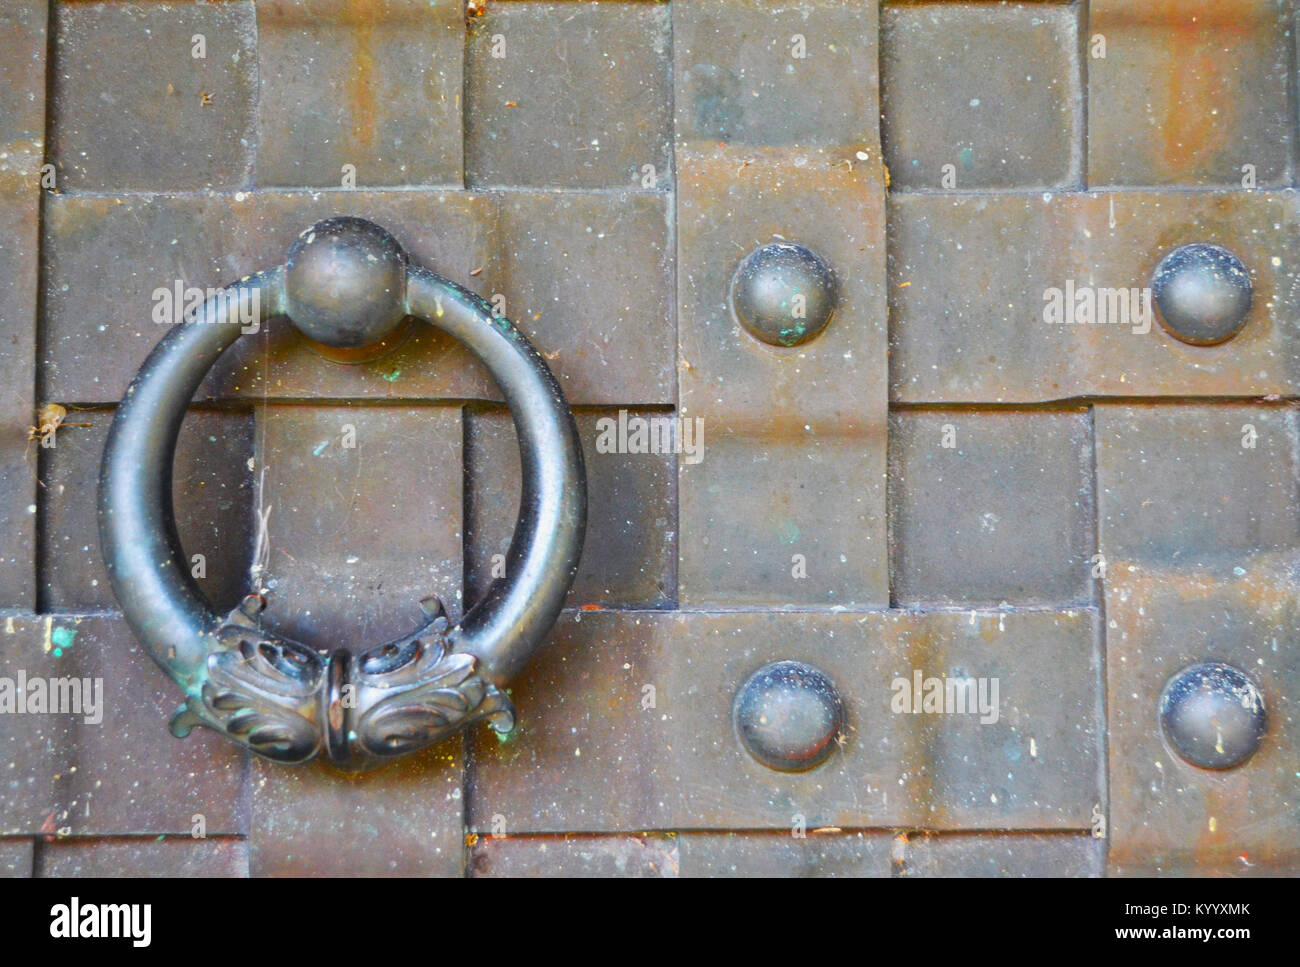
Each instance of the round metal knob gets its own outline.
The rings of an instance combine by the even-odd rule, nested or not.
[[[1258,749],[1267,730],[1267,715],[1263,696],[1253,682],[1238,668],[1219,662],[1206,662],[1187,667],[1171,678],[1164,689],[1160,703],[1160,720],[1166,737],[1180,756],[1191,764],[1208,769],[1227,769],[1244,762]]]
[[[818,255],[802,245],[783,242],[765,244],[753,251],[742,261],[733,278],[730,301],[743,328],[757,339],[774,346],[790,347],[807,342],[820,333],[830,321],[838,301],[838,283],[828,264]]]
[[[802,771],[819,765],[834,751],[843,721],[843,707],[838,691],[828,675],[814,666],[797,661],[785,660],[764,665],[746,680],[737,693],[733,711],[735,725],[743,745],[756,760],[772,769],[782,771]]]
[[[301,234],[288,251],[284,274],[285,308],[290,319],[307,337],[336,348],[357,348],[378,343],[393,333],[406,315],[404,306],[407,258],[399,243],[382,227],[356,217],[338,217],[323,220]]]
[[[431,744],[479,720],[503,732],[513,727],[513,708],[502,686],[525,665],[556,619],[577,570],[585,528],[587,478],[572,412],[545,361],[524,336],[477,295],[408,261],[396,241],[380,227],[353,217],[318,222],[293,244],[286,265],[257,273],[216,294],[160,340],[130,385],[111,426],[101,466],[99,504],[101,542],[112,588],[130,627],[158,664],[182,687],[187,698],[172,720],[173,733],[183,737],[196,724],[217,730],[261,756],[284,763],[304,763],[324,750],[338,766],[363,769]],[[426,320],[464,343],[499,383],[514,421],[522,458],[520,510],[504,573],[454,628],[435,597],[424,601],[425,621],[411,633],[353,656],[347,647],[324,652],[273,634],[257,620],[266,600],[254,593],[228,615],[219,617],[191,579],[172,513],[171,471],[178,432],[190,400],[218,357],[245,331],[240,318],[253,307],[260,321],[285,312],[312,338],[335,346],[355,346],[387,336],[406,315]]]
[[[1245,325],[1252,299],[1252,283],[1246,267],[1236,255],[1221,246],[1205,243],[1183,245],[1167,254],[1156,267],[1151,280],[1154,301],[1164,328],[1179,340],[1194,345],[1214,345],[1233,338]]]

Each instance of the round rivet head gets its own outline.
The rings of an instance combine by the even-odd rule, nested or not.
[[[404,305],[407,258],[399,243],[383,228],[356,217],[336,217],[319,222],[301,234],[290,248],[286,259],[284,280],[287,314],[304,335],[330,347],[354,348],[372,345],[393,334],[405,317]]]
[[[830,267],[821,257],[802,245],[779,242],[764,245],[751,252],[740,264],[732,280],[731,301],[737,317],[744,328],[757,339],[774,346],[791,347],[808,341],[822,331],[830,321],[838,300],[838,284]]]
[[[1208,769],[1227,769],[1242,763],[1257,750],[1266,732],[1267,718],[1263,696],[1253,682],[1238,668],[1219,662],[1205,662],[1184,668],[1168,682],[1161,697],[1160,718],[1165,735],[1178,754],[1191,764]]]
[[[818,668],[801,662],[785,660],[764,665],[746,680],[737,693],[733,710],[736,729],[744,746],[757,761],[774,770],[794,772],[809,769],[821,763],[834,751],[843,720],[843,708],[838,692],[830,678]]]
[[[1248,270],[1238,257],[1221,246],[1205,243],[1195,243],[1182,246],[1168,253],[1157,266],[1152,276],[1151,285],[1154,301],[1164,328],[1177,339],[1193,345],[1212,345],[1224,342],[1238,333],[1245,324],[1252,300],[1252,284]]]

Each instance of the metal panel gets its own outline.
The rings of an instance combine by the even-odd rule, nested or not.
[[[1293,182],[1294,119],[1288,101],[1288,69],[1294,63],[1289,5],[1268,0],[1184,0],[1137,4],[1131,0],[1089,0],[1090,34],[1105,37],[1105,57],[1093,57],[1089,65],[1089,179],[1097,185],[1224,185],[1246,188],[1244,165],[1251,166],[1254,186],[1290,186]]]
[[[489,296],[483,269],[489,264],[489,240],[495,224],[495,205],[477,196],[436,192],[267,192],[212,197],[191,195],[51,196],[46,202],[42,377],[51,398],[115,403],[164,328],[154,321],[155,290],[223,285],[268,264],[277,263],[305,225],[337,213],[352,212],[387,224],[414,258],[424,260]],[[475,397],[492,393],[486,374],[449,338],[418,330],[393,352],[372,362],[349,366],[328,362],[304,346],[298,331],[281,319],[242,339],[215,365],[199,394],[211,398]],[[108,301],[118,307],[116,318],[104,318]]]
[[[564,620],[555,641],[540,655],[512,691],[522,712],[519,731],[506,742],[476,744],[469,820],[477,832],[611,832],[620,830],[899,826],[939,828],[1083,828],[1101,795],[1100,672],[1093,613],[1087,611],[929,612],[925,613],[581,613]],[[740,681],[765,662],[782,658],[808,661],[830,674],[850,711],[842,743],[826,765],[806,773],[775,773],[750,758],[736,740],[729,701]],[[1000,678],[1000,720],[983,727],[969,714],[964,724],[891,711],[892,683],[918,670],[925,675]]]
[[[278,0],[257,5],[258,107],[257,172],[260,185],[339,187],[351,175],[356,185],[463,185],[462,130],[463,49],[466,34],[462,2],[447,0],[385,0],[382,19],[374,17],[345,0]]]
[[[462,739],[456,736],[418,757],[361,778],[339,774],[320,763],[290,771],[262,761],[253,762],[249,781],[251,794],[250,869],[252,876],[461,876],[464,872],[463,804],[464,764]]]
[[[897,196],[890,198],[892,395],[897,402],[1025,403],[1095,396],[1152,397],[1296,395],[1300,382],[1295,316],[1300,292],[1288,253],[1297,234],[1295,192],[1187,193],[1128,191],[1109,193]],[[1200,241],[1220,244],[1237,254],[1248,268],[1255,291],[1242,334],[1218,347],[1188,346],[1169,335],[1155,317],[1129,322],[1058,323],[1045,321],[1049,290],[1065,295],[1066,285],[1124,290],[1148,288],[1157,262],[1174,247]]]
[[[1093,597],[1090,573],[1095,549],[1091,427],[1086,411],[1020,412],[929,410],[896,412],[891,422],[892,454],[890,472],[894,595],[900,604],[1062,605],[1090,603]]]
[[[271,406],[258,412],[258,458],[266,476],[260,478],[259,512],[266,515],[267,554],[264,580],[269,604],[263,619],[291,638],[337,647],[354,642],[381,643],[413,631],[423,618],[418,602],[431,595],[439,596],[453,620],[462,614],[462,418],[456,407],[339,407]],[[400,460],[400,469],[384,470]]]
[[[1293,0],[1011,3],[717,0],[491,1],[477,18],[459,1],[10,2],[0,16],[0,676],[103,679],[103,716],[0,714],[0,874],[17,875],[849,876],[1243,874],[1300,872],[1295,802],[1300,438],[1296,23]],[[170,684],[144,657],[106,591],[92,515],[95,464],[111,412],[163,327],[154,321],[160,288],[217,286],[279,261],[305,226],[335,213],[369,217],[390,229],[413,258],[496,303],[545,356],[577,413],[592,497],[583,567],[552,638],[510,690],[520,726],[503,740],[479,731],[362,779],[251,762],[211,734],[169,738]],[[342,366],[279,318],[241,340],[203,384],[181,438],[174,491],[181,541],[207,565],[199,584],[224,607],[248,589],[260,517],[270,507],[267,625],[322,649],[378,641],[412,628],[418,596],[439,593],[454,617],[481,595],[510,536],[520,471],[511,423],[485,370],[448,337],[419,326],[379,359]],[[1167,252],[1191,242],[1218,243],[1242,259],[1253,290],[1243,330],[1216,347],[1181,342],[1154,316],[1119,324],[1052,323],[1043,312],[1056,289],[1142,290]],[[732,705],[742,681],[777,659],[814,664],[831,682],[842,714],[825,762],[803,773],[774,770],[748,751]],[[1269,721],[1258,751],[1235,768],[1209,771],[1183,759],[1160,723],[1161,692],[1175,671],[1211,659],[1235,665],[1261,693]],[[767,243],[802,243],[828,268],[839,292],[824,332],[793,324],[774,345],[759,340],[732,290],[743,258]],[[928,677],[998,682],[997,716],[896,712],[897,685]],[[701,432],[699,452],[641,453],[600,440],[605,421],[681,419]],[[69,409],[53,448],[27,438],[46,402]]]
[[[33,864],[34,842],[31,838],[9,838],[0,840],[0,878],[28,878],[33,876],[34,870]]]
[[[5,715],[5,758],[21,781],[0,788],[4,834],[94,835],[121,834],[190,836],[199,815],[209,835],[246,834],[247,822],[243,798],[244,757],[213,734],[195,736],[181,744],[171,737],[165,725],[176,704],[165,675],[149,661],[120,617],[49,614],[42,617],[6,617],[0,623],[8,678],[53,682],[76,679],[83,688],[78,714],[45,714],[17,711]]]
[[[879,107],[877,13],[875,5],[841,0],[812,0],[802,3],[772,3],[761,0],[683,0],[672,4],[676,131],[678,141],[704,144],[721,142],[736,146],[812,147],[879,146],[879,132],[876,117]]]
[[[510,192],[502,193],[493,283],[504,298],[504,311],[535,344],[545,347],[546,358],[571,404],[654,404],[676,402],[674,353],[671,197],[664,192]]]
[[[888,7],[883,14],[883,96],[882,129],[892,184],[899,189],[956,189],[1072,187],[1081,183],[1083,105],[1079,92],[1079,5],[1002,4],[997,7],[949,3]]]
[[[681,463],[681,592],[683,604],[882,604],[887,602],[884,489],[886,429],[883,204],[879,165],[855,164],[855,153],[761,154],[731,149],[703,155],[679,151],[679,344],[682,417],[703,422],[708,456],[696,464]],[[840,284],[839,305],[825,333],[806,345],[774,350],[742,330],[728,303],[728,286],[742,256],[773,239],[805,244],[830,264]],[[791,557],[801,553],[818,577],[805,581],[794,577]],[[765,525],[762,531],[751,530],[754,519]]]
[[[676,457],[672,454],[633,454],[608,452],[600,445],[602,426],[617,427],[621,411],[602,410],[579,412],[576,417],[584,449],[588,480],[588,540],[568,603],[570,607],[666,608],[675,605],[677,564],[675,519]],[[508,412],[494,408],[466,414],[466,567],[468,599],[477,600],[503,568],[519,498],[519,454]],[[623,420],[665,418],[658,410],[621,410]]]
[[[1287,873],[1296,869],[1299,819],[1292,804],[1300,761],[1294,700],[1300,680],[1300,665],[1291,646],[1298,620],[1297,550],[1300,540],[1295,508],[1300,481],[1300,441],[1293,406],[1099,406],[1097,440],[1101,547],[1107,558],[1108,691],[1113,872],[1138,875]],[[1206,660],[1220,660],[1244,671],[1262,690],[1270,727],[1260,749],[1243,765],[1220,771],[1201,769],[1179,757],[1161,728],[1157,700],[1167,681],[1183,667]]]
[[[647,164],[665,181],[671,178],[671,90],[668,67],[672,51],[669,10],[662,4],[510,2],[489,5],[486,15],[473,22],[467,51],[465,148],[467,179],[471,185],[625,189],[641,184]]]
[[[98,191],[192,189],[248,186],[252,180],[256,93],[255,76],[249,68],[256,60],[255,10],[251,2],[213,4],[55,4],[57,39],[52,60],[54,117],[51,148],[62,190]],[[194,37],[203,37],[203,56],[199,56]],[[140,69],[145,57],[150,69]]]
[[[181,433],[174,469],[173,493],[178,512],[178,530],[191,562],[191,574],[218,608],[232,609],[245,594],[249,563],[254,544],[254,474],[249,462],[254,454],[254,421],[251,413],[195,410],[187,417]],[[98,468],[111,414],[101,410],[76,411],[68,418],[91,425],[68,427],[56,433],[50,447],[41,449],[41,475],[45,498],[40,505],[39,521],[43,538],[39,566],[42,609],[69,612],[116,609],[96,540]]]

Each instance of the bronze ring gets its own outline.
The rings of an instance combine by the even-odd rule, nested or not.
[[[213,728],[269,760],[293,764],[307,762],[325,748],[333,762],[346,769],[364,769],[431,744],[482,718],[500,732],[513,728],[514,710],[502,687],[527,661],[553,625],[576,573],[586,524],[586,477],[576,426],[560,387],[539,353],[518,330],[477,295],[409,261],[388,232],[359,218],[332,218],[314,225],[295,242],[284,265],[254,274],[217,293],[158,342],[125,393],[108,436],[100,474],[99,521],[102,547],[113,590],[129,625],[156,662],[185,690],[186,700],[172,719],[172,733],[184,737],[195,724]],[[172,501],[172,466],[178,433],[190,400],[218,356],[240,336],[239,310],[252,303],[260,321],[284,313],[311,338],[342,348],[364,346],[392,333],[409,314],[459,338],[487,368],[504,394],[520,443],[522,478],[520,510],[504,573],[454,628],[437,603],[426,606],[426,621],[415,632],[354,656],[344,648],[329,654],[270,633],[254,619],[266,602],[256,593],[225,617],[218,616],[191,577],[177,537]]]

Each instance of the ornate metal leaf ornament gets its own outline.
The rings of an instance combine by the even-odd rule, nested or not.
[[[259,629],[255,620],[267,602],[259,595],[249,595],[230,613],[216,633],[223,647],[206,658],[207,677],[172,718],[172,734],[184,738],[195,724],[206,726],[236,737],[267,758],[286,763],[306,762],[317,754],[321,743],[319,712],[323,684],[327,681],[325,660],[317,652],[290,640],[277,638]]]
[[[586,471],[572,413],[544,359],[522,334],[477,295],[410,262],[401,247],[384,229],[355,217],[322,220],[299,236],[282,265],[247,277],[217,294],[163,337],[138,372],[116,412],[100,466],[99,529],[112,588],[129,625],[155,661],[185,690],[186,701],[172,719],[172,733],[184,737],[198,724],[216,730],[260,755],[285,764],[304,763],[323,753],[344,769],[363,769],[437,742],[472,723],[484,721],[500,733],[514,728],[514,709],[502,688],[526,663],[555,622],[579,565],[586,519]],[[189,574],[188,560],[178,542],[170,497],[177,434],[190,401],[215,361],[244,331],[229,314],[249,301],[260,308],[262,322],[283,313],[310,339],[346,351],[381,343],[409,316],[423,319],[465,344],[503,387],[523,456],[520,508],[503,578],[498,577],[453,628],[437,598],[424,601],[426,619],[415,632],[354,656],[345,648],[327,654],[261,628],[265,597],[252,594],[224,618],[217,615]]]
[[[374,756],[397,756],[428,745],[484,717],[496,732],[506,734],[514,728],[514,708],[506,694],[477,674],[477,659],[471,654],[452,652],[446,635],[448,621],[440,601],[434,598],[421,602],[431,620],[415,634],[375,648],[360,657],[355,671],[356,709],[352,737]]]
[[[370,757],[391,758],[426,747],[483,718],[498,733],[509,733],[515,722],[513,706],[506,694],[479,674],[475,655],[452,651],[447,635],[449,621],[439,598],[421,601],[428,620],[414,633],[371,649],[354,661],[345,649],[326,657],[292,640],[276,637],[258,627],[257,618],[267,605],[264,596],[250,594],[229,614],[216,633],[222,647],[207,657],[207,677],[172,718],[172,733],[184,738],[196,724],[223,732],[267,758],[287,764],[309,761],[320,751],[323,739],[329,742],[331,756],[342,765],[360,764]]]

